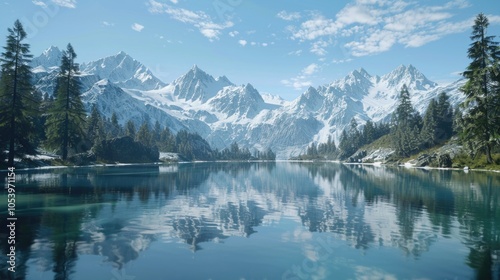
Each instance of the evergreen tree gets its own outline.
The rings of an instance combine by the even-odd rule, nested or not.
[[[122,135],[122,128],[119,124],[117,116],[115,112],[113,112],[111,118],[111,119],[110,138],[114,138],[118,137]]]
[[[154,145],[158,145],[159,140],[160,142],[161,132],[161,126],[158,120],[155,123],[152,133],[151,138],[152,136],[152,144]]]
[[[309,147],[307,149],[307,156],[310,158],[316,158],[318,155],[318,150],[316,145],[313,141],[313,143],[311,143]]]
[[[422,124],[422,119],[420,115],[413,107],[410,99],[410,95],[406,85],[404,85],[399,96],[399,103],[393,116],[392,141],[397,154],[401,156],[408,156],[418,151],[421,145],[419,135]]]
[[[372,143],[375,139],[376,141],[376,129],[374,123],[370,120],[367,120],[363,129],[362,138],[364,143],[367,144]]]
[[[125,135],[130,137],[134,139],[135,139],[136,129],[135,130],[135,125],[132,120],[129,120],[125,125]]]
[[[428,148],[433,146],[438,143],[438,129],[439,125],[438,118],[438,108],[437,103],[435,99],[431,99],[424,116],[423,120],[424,124],[420,135],[422,140],[423,145]]]
[[[67,159],[70,147],[78,150],[77,145],[83,140],[84,136],[85,119],[86,113],[81,98],[81,84],[78,77],[79,73],[79,65],[75,62],[76,54],[71,44],[68,44],[66,49],[63,53],[59,72],[56,83],[55,96],[55,100],[53,105],[49,112],[47,123],[47,146],[58,150],[61,153],[63,161]]]
[[[33,123],[34,135],[33,142],[35,147],[38,147],[40,143],[44,141],[46,139],[45,134],[45,127],[46,117],[40,112],[43,112],[44,107],[44,103],[43,96],[41,92],[37,90],[36,89],[33,93],[33,98],[34,102],[37,106],[37,108],[33,117]]]
[[[350,144],[350,139],[346,131],[347,130],[343,130],[341,134],[339,145],[340,152],[339,157],[340,159],[344,159],[350,156],[353,152],[351,146],[352,148],[351,142]]]
[[[176,141],[175,137],[171,131],[166,127],[161,131],[160,138],[159,150],[165,152],[175,152],[176,150],[176,145],[175,141]]]
[[[447,140],[452,136],[453,132],[453,109],[449,101],[448,95],[444,91],[438,96],[437,105],[437,115],[438,131],[437,135],[440,142]]]
[[[462,112],[460,109],[460,107],[456,107],[454,111],[453,122],[453,133],[458,135],[462,134],[463,130],[463,117]]]
[[[351,148],[353,151],[354,152],[360,147],[363,145],[364,145],[361,134],[357,127],[358,127],[358,124],[355,118],[352,118],[349,127],[349,134],[351,142]]]
[[[467,97],[463,105],[466,110],[463,117],[464,121],[463,128],[462,139],[471,143],[477,153],[480,149],[485,152],[488,164],[493,162],[491,153],[493,146],[499,139],[500,124],[496,119],[499,113],[498,88],[500,67],[498,63],[500,59],[500,49],[497,42],[494,41],[494,36],[487,36],[487,29],[489,25],[487,17],[482,13],[477,16],[475,20],[471,37],[472,42],[468,50],[468,56],[472,61],[467,68],[463,75],[468,81],[461,89]]]
[[[152,141],[151,132],[149,126],[147,122],[143,122],[143,123],[140,127],[136,135],[135,140],[141,143],[146,146],[151,146],[151,139]]]
[[[1,67],[0,94],[0,154],[3,154],[4,149],[8,148],[8,165],[13,167],[15,154],[21,155],[25,153],[34,154],[36,148],[32,140],[34,135],[33,120],[37,115],[38,101],[33,98],[32,92],[33,88],[31,82],[31,70],[29,63],[32,56],[29,51],[30,45],[23,42],[27,35],[20,21],[16,20],[13,28],[8,28],[8,34],[6,44],[0,58]]]
[[[91,113],[88,119],[87,124],[87,131],[86,136],[88,140],[92,145],[93,146],[105,139],[105,132],[104,121],[96,105],[94,104],[92,108]]]

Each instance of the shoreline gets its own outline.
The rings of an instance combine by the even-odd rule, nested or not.
[[[227,163],[231,162],[252,163],[275,162],[305,163],[331,163],[349,165],[359,165],[383,167],[401,167],[409,169],[435,170],[456,171],[463,171],[466,173],[474,171],[500,173],[500,170],[495,169],[473,168],[463,169],[465,168],[441,167],[435,167],[425,166],[421,167],[406,163],[404,164],[389,164],[381,162],[364,163],[350,162],[344,162],[337,160],[277,160],[273,161],[257,160],[247,161],[237,160],[233,161],[227,160],[223,160],[219,161],[189,161],[167,162],[135,163],[99,163],[87,165],[48,165],[36,167],[16,168],[19,171],[35,171],[52,169],[75,168],[109,167],[151,165],[169,165],[195,163]],[[8,172],[8,169],[0,169],[0,172]]]

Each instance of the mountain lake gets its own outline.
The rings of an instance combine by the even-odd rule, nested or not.
[[[16,170],[15,241],[15,274],[9,271],[9,228],[4,226],[0,229],[1,251],[1,279],[105,279],[119,280],[146,279],[394,279],[500,279],[500,173],[478,171],[409,169],[402,167],[347,165],[337,163],[257,162],[217,162],[213,163],[180,163],[176,165],[136,165]],[[0,213],[3,221],[8,220],[7,193],[2,192]],[[7,185],[7,172],[1,172],[2,177]]]

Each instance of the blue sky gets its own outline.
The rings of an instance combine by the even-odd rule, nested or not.
[[[412,64],[433,81],[445,83],[456,80],[469,62],[466,53],[474,17],[482,11],[490,20],[489,34],[500,36],[500,1],[486,0],[414,0],[364,0],[344,1],[322,0],[311,1],[297,0],[257,1],[243,0],[212,0],[206,1],[180,0],[3,0],[0,5],[0,44],[4,45],[8,27],[17,19],[21,20],[29,35],[32,53],[36,56],[53,44],[62,49],[71,42],[81,63],[124,51],[150,68],[159,78],[168,83],[185,73],[195,64],[215,77],[225,75],[235,84],[252,83],[259,91],[279,95],[288,100],[295,98],[309,87],[326,84],[344,76],[351,71],[363,67],[373,75],[382,75],[402,64]]]

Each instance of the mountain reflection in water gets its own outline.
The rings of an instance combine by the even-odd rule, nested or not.
[[[254,274],[251,267],[239,272],[248,279],[274,278],[305,259],[315,261],[319,271],[324,268],[323,276],[312,271],[305,279],[328,278],[338,266],[350,267],[346,274],[358,279],[366,273],[379,272],[397,278],[414,278],[418,276],[450,278],[454,275],[459,278],[500,279],[500,175],[492,173],[412,169],[322,163],[193,163],[168,166],[120,166],[18,171],[16,180],[17,200],[16,214],[18,218],[16,235],[17,279],[84,279],[86,265],[90,256],[99,257],[101,265],[95,279],[113,279],[110,269],[122,270],[128,264],[141,261],[153,253],[168,258],[188,253],[202,260],[204,255],[246,261],[250,258],[240,253],[272,247],[279,260],[274,267],[263,266],[261,274]],[[436,262],[429,272],[421,271],[404,274],[396,268],[375,266],[383,256],[386,249],[399,251],[398,261],[405,265]],[[331,237],[339,247],[327,260],[319,260],[313,242]],[[14,275],[7,272],[8,242],[1,242],[1,279],[8,279]],[[460,263],[440,257],[456,254],[462,256]],[[0,228],[0,239],[5,241],[8,234],[7,227]],[[165,262],[158,260],[157,276],[161,274]],[[362,265],[368,258],[374,267],[369,269]],[[183,267],[190,265],[180,261],[169,265]],[[261,243],[250,246],[244,242],[252,239]],[[443,255],[431,257],[432,249]],[[176,279],[193,279],[177,275]],[[4,193],[0,200],[8,201]],[[272,240],[271,236],[278,236],[280,240]],[[1,215],[6,215],[4,206]]]

